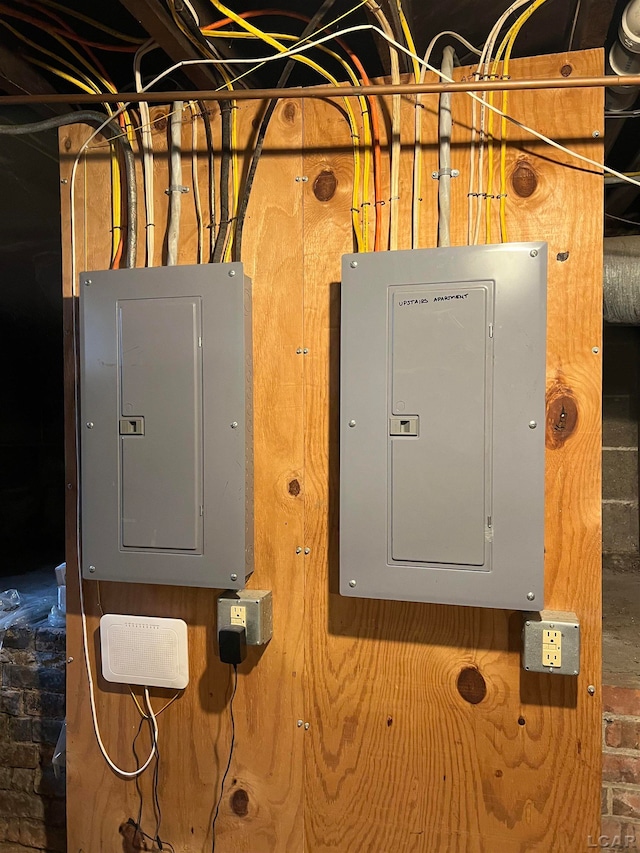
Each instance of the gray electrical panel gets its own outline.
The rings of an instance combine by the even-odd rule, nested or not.
[[[239,263],[91,272],[80,275],[80,461],[82,569],[85,577],[110,580],[240,589],[253,569],[253,494],[251,284]]]
[[[544,608],[544,468],[547,248],[542,242],[349,255],[343,258],[341,352],[340,590],[342,595],[527,610]]]

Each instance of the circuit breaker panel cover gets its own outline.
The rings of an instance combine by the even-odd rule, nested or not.
[[[253,567],[253,496],[251,328],[251,290],[240,263],[91,272],[80,275],[81,400],[80,407],[82,568],[86,578],[210,587],[241,588]]]
[[[544,608],[544,464],[547,247],[541,242],[350,255],[343,258],[341,352],[340,590],[342,595],[527,610]]]

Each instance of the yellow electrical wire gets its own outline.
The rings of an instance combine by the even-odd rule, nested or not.
[[[491,77],[496,78],[499,66],[504,54],[504,61],[501,76],[506,77],[508,73],[512,50],[516,38],[524,24],[539,7],[544,4],[547,0],[533,0],[529,7],[520,15],[505,35],[496,53],[491,70]],[[507,119],[502,115],[501,120],[500,178],[499,201],[501,241],[507,242],[506,213],[506,151]],[[486,243],[491,243],[491,208],[494,166],[493,157],[493,114],[491,110],[488,121],[488,172],[487,195],[485,203],[485,212]],[[504,90],[502,100],[502,113],[506,112],[508,104],[508,92]],[[493,105],[493,93],[489,93],[488,103]]]
[[[419,83],[421,76],[421,67],[418,61],[416,48],[412,33],[402,6],[401,0],[396,0],[396,4],[402,30],[409,49],[413,55],[411,58],[415,83]],[[413,198],[412,203],[415,212],[412,218],[415,232],[412,241],[412,246],[419,237],[420,227],[420,206],[417,198]],[[420,188],[422,185],[422,158],[419,154],[414,161],[414,168],[416,172],[416,178],[413,186]],[[417,99],[416,104],[416,110],[420,109]]]
[[[147,38],[133,37],[111,28],[102,23],[64,5],[50,0],[37,0],[41,5],[56,9],[70,16],[83,21],[91,26],[117,38],[123,41],[133,44],[142,44]]]
[[[349,122],[353,142],[354,162],[354,176],[352,202],[352,223],[358,251],[362,251],[362,230],[359,218],[360,210],[359,203],[361,175],[360,150],[358,127],[354,112],[348,99],[343,99]],[[212,4],[224,17],[228,17],[244,29],[258,37],[281,53],[286,52],[287,48],[281,43],[235,13],[218,0],[211,0]],[[297,55],[295,59],[312,68],[320,74],[333,85],[338,86],[336,78],[307,56]]]
[[[359,95],[358,100],[362,111],[364,148],[363,157],[363,192],[364,200],[361,205],[362,209],[362,251],[367,252],[369,248],[369,210],[370,204],[367,200],[369,193],[369,184],[371,175],[372,155],[372,136],[368,105],[365,97]],[[354,86],[360,86],[360,81],[349,63],[340,55],[324,45],[319,45],[318,48],[341,65]],[[207,37],[250,39],[258,38],[252,34],[242,31],[230,31],[216,30],[205,32]],[[299,42],[297,35],[270,32],[268,35],[281,41]]]

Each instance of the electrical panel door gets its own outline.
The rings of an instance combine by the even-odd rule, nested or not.
[[[533,610],[544,606],[544,460],[546,321],[546,244],[533,243],[378,253],[344,257],[342,294],[341,400],[340,591],[345,595]]]
[[[80,278],[81,328],[81,392],[80,407],[82,568],[86,578],[231,588],[241,588],[253,565],[250,283],[238,263],[83,273]]]

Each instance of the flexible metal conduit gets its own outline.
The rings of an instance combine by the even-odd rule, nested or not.
[[[640,325],[640,236],[608,237],[604,242],[603,308],[605,321],[618,324]]]

